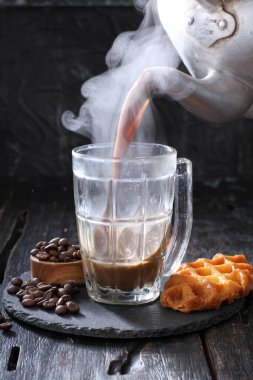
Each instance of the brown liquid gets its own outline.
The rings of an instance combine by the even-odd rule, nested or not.
[[[160,246],[155,252],[151,254],[143,261],[125,260],[125,262],[109,263],[93,260],[87,257],[85,259],[85,264],[90,276],[92,276],[97,284],[102,287],[109,287],[115,289],[120,289],[124,291],[131,291],[139,287],[141,288],[145,286],[152,286],[157,278],[163,273],[166,251],[171,233],[171,225],[167,230],[167,232]]]
[[[149,99],[145,99],[144,103],[138,105],[138,109],[136,110],[136,114],[130,118],[130,113],[127,113],[126,107],[123,106],[120,117],[116,139],[114,148],[113,157],[121,159],[125,157],[127,153],[129,147],[136,132],[140,125],[141,120],[146,108],[149,103]],[[118,173],[118,168],[116,164],[115,176],[117,177]]]

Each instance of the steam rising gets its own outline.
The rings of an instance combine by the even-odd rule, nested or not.
[[[109,69],[104,73],[90,79],[83,84],[81,91],[85,101],[81,107],[77,117],[70,111],[66,111],[62,116],[62,122],[65,128],[85,136],[95,143],[102,142],[114,142],[116,134],[119,117],[123,102],[130,88],[141,73],[145,68],[157,66],[161,66],[177,68],[179,64],[180,59],[168,37],[162,27],[153,10],[152,0],[147,3],[144,19],[137,31],[125,32],[118,36],[106,56],[106,63]],[[143,141],[150,139],[153,131],[141,128],[138,134],[138,139]]]

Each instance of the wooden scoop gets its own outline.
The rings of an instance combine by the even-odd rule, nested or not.
[[[32,277],[35,277],[41,279],[41,281],[47,283],[47,284],[56,283],[63,285],[69,280],[74,280],[80,285],[85,283],[82,264],[81,260],[70,262],[57,262],[57,263],[45,261],[40,261],[35,257],[31,255],[30,261]]]

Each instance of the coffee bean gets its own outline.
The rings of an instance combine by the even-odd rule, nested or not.
[[[71,300],[71,296],[67,294],[64,295],[60,298],[59,299],[57,303],[57,305],[63,305],[67,302]]]
[[[57,249],[57,251],[53,250],[50,250],[48,253],[52,256],[58,258],[60,253],[59,253]]]
[[[52,289],[50,286],[50,290],[49,288],[44,294],[45,299],[46,297],[51,296],[49,297],[50,299],[53,295]]]
[[[19,291],[19,287],[15,286],[11,286],[13,287],[9,287],[7,290],[8,294],[15,294]]]
[[[62,297],[62,296],[67,294],[67,292],[63,289],[65,288],[59,288],[58,291],[58,295],[57,293],[58,297]]]
[[[50,256],[49,262],[53,262],[54,263],[59,262],[59,259],[56,257],[52,256],[51,258]]]
[[[70,244],[69,243],[67,239],[65,238],[63,238],[59,240],[58,244],[62,246],[66,246]]]
[[[32,283],[30,279],[29,281],[22,282],[24,283],[21,285],[21,288],[24,289],[28,286],[32,285]]]
[[[25,290],[29,292],[30,290],[35,291],[36,289],[37,288],[33,285],[29,285],[25,287]]]
[[[30,287],[31,286],[28,287],[24,290],[28,291],[28,294],[32,294],[37,291],[38,291],[38,290],[36,286],[32,286]]]
[[[15,278],[12,278],[10,282],[11,282],[11,284],[17,287],[19,287],[23,284],[23,280],[22,279],[18,277],[13,277]]]
[[[44,241],[41,241],[37,243],[35,247],[38,249],[42,248],[41,247],[44,243]]]
[[[51,310],[55,308],[55,303],[51,302],[48,301],[50,300],[46,300],[45,302],[44,300],[42,307],[43,305],[43,308],[47,310]]]
[[[43,297],[44,297],[44,292],[42,290],[38,290],[36,287],[36,290],[30,293],[30,291],[28,292],[34,296],[34,298]]]
[[[24,290],[27,290],[29,294],[33,294],[38,291],[37,287],[35,286],[31,287],[28,287]]]
[[[66,303],[67,308],[69,312],[74,313],[78,313],[80,309],[78,304],[73,301],[70,301]]]
[[[22,301],[26,299],[32,299],[32,301],[35,297],[33,295],[29,294],[28,295],[24,295],[22,298]]]
[[[25,307],[32,307],[36,305],[36,303],[34,299],[26,299],[22,300],[21,304]]]
[[[65,287],[63,287],[67,294],[71,294],[72,289],[72,285],[68,283],[67,283],[63,286]]]
[[[72,262],[73,260],[69,257],[65,257],[64,260],[64,262]]]
[[[40,252],[39,249],[35,248],[36,249],[32,249],[30,253],[31,253],[32,256],[36,256],[36,254]]]
[[[47,290],[44,294],[45,301],[46,300],[48,300],[53,297],[53,293],[51,289]]]
[[[73,258],[77,260],[80,260],[81,259],[81,255],[80,251],[77,251],[73,253]]]
[[[4,322],[5,321],[5,317],[0,313],[0,324]]]
[[[56,305],[55,312],[57,315],[63,315],[67,314],[68,310],[66,305],[58,305],[57,307]]]
[[[65,252],[65,248],[63,246],[59,246],[58,251],[60,253]]]
[[[45,300],[44,297],[38,297],[34,299],[34,300],[39,307],[39,302],[42,301],[42,305]]]
[[[49,244],[53,243],[58,244],[61,239],[60,237],[56,237],[52,239],[49,241]]]
[[[50,244],[45,247],[45,251],[48,252],[51,250],[56,251],[58,251],[58,246],[56,244],[52,243]]]
[[[33,278],[32,277],[31,282],[34,286],[36,286],[42,281],[38,278]]]
[[[73,258],[73,254],[77,251],[73,248],[74,247],[70,248],[66,251],[65,250],[65,254],[67,251],[72,259]]]
[[[51,303],[54,303],[55,307],[58,301],[58,297],[52,297],[54,298],[50,298],[48,301]]]
[[[22,298],[23,296],[27,294],[28,293],[24,290],[21,290],[17,292],[16,295],[18,298]]]
[[[72,258],[72,252],[70,251],[64,251],[66,252],[62,252],[59,256],[60,257],[64,258],[64,259],[68,257],[68,258]]]
[[[55,296],[56,295],[58,294],[58,287],[56,286],[52,286],[51,290]],[[60,288],[60,285],[59,286]]]
[[[69,247],[68,245],[66,252],[68,252],[72,255],[75,251],[76,253],[76,249],[74,247],[70,245]]]
[[[51,289],[51,285],[43,283],[39,283],[37,286],[38,289],[43,291],[47,291],[47,290]]]
[[[59,255],[59,260],[60,262],[64,262],[65,257],[64,256],[62,253]]]
[[[36,258],[41,261],[48,261],[50,257],[51,256],[47,253],[45,252],[41,252],[36,254]]]
[[[12,323],[8,322],[5,322],[0,324],[0,329],[4,331],[7,331],[11,329],[12,327]]]
[[[43,306],[43,304],[45,301],[44,297],[40,297],[41,299],[40,300],[36,300],[37,306]]]

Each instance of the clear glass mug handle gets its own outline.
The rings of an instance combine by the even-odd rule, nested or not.
[[[174,210],[173,215],[174,219],[172,232],[169,244],[167,248],[167,255],[164,276],[169,276],[178,268],[186,252],[191,233],[193,216],[192,209],[192,164],[190,160],[183,158],[179,158],[177,161],[177,169],[175,181]]]

